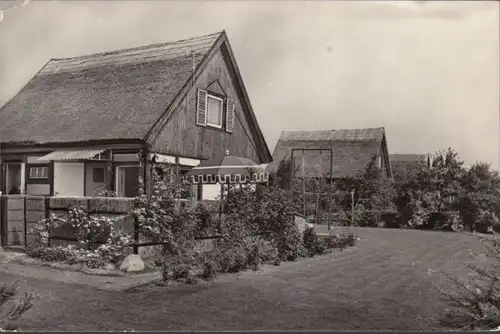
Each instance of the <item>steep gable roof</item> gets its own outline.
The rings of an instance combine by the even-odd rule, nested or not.
[[[0,110],[1,142],[17,142],[52,143],[110,139],[142,139],[163,113],[193,72],[193,66],[197,66],[221,33],[177,41],[72,58],[50,60],[21,91]]]
[[[214,50],[224,44],[230,54],[233,66],[237,68],[226,34],[222,32],[176,41],[78,57],[51,60],[8,102],[0,110],[0,143],[58,143],[121,139],[150,140],[167,115],[169,109],[194,74],[203,70],[203,66]],[[255,117],[243,85],[243,95],[250,111],[248,117],[259,144],[264,150],[265,160],[269,160],[271,156]],[[238,71],[238,82],[244,85]]]
[[[418,163],[429,163],[429,154],[390,154],[390,158],[392,170],[396,173],[401,172],[407,168]]]
[[[272,173],[276,172],[280,162],[291,158],[291,153],[292,149],[325,149],[319,163],[322,167],[323,172],[329,171],[330,154],[328,150],[332,149],[333,167],[332,177],[336,178],[355,177],[369,165],[375,155],[379,155],[385,135],[385,128],[369,128],[367,129],[349,129],[318,131],[283,131],[280,137],[273,153],[273,163],[268,166],[268,171]],[[308,166],[311,172],[319,166]],[[316,155],[318,158],[318,152],[312,153],[305,153],[305,155]],[[306,170],[306,175],[311,174]]]

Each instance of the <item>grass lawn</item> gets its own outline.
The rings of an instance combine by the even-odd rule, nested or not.
[[[215,282],[192,285],[174,284],[165,288],[148,286],[135,291],[123,292],[101,291],[90,287],[33,279],[27,279],[28,286],[42,297],[41,301],[19,321],[22,330],[127,330],[252,330],[293,329],[368,330],[443,329],[440,319],[445,306],[439,293],[435,290],[441,283],[438,270],[442,269],[457,275],[468,276],[462,263],[471,259],[469,250],[482,251],[481,245],[474,236],[456,233],[360,228],[351,228],[361,239],[356,247],[324,256],[284,264],[278,267],[266,267],[263,271],[220,276]],[[18,278],[0,272],[1,281],[11,281]]]

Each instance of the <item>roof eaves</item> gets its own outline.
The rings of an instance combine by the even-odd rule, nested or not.
[[[237,64],[236,59],[231,46],[225,30],[224,29],[221,35],[225,44],[227,45],[226,50],[229,55],[230,61],[236,75],[237,80],[243,96],[244,101],[248,108],[251,121],[250,123],[256,135],[260,145],[258,145],[264,149],[264,156],[260,158],[262,158],[262,163],[268,163],[272,161],[272,155],[262,132],[256,118],[255,113],[251,104],[250,99],[243,80],[241,73]]]

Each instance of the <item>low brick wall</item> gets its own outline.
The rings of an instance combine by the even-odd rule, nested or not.
[[[100,198],[80,197],[50,197],[15,195],[1,195],[0,200],[2,204],[0,207],[5,208],[0,214],[0,222],[5,228],[6,234],[1,246],[14,246],[25,247],[35,242],[37,237],[31,230],[36,223],[54,214],[58,216],[67,217],[69,207],[80,207],[90,212],[90,215],[96,215],[114,217],[119,217],[119,226],[132,235],[134,231],[134,218],[130,213],[134,206],[134,198],[118,198],[104,197]],[[51,238],[50,245],[69,245],[77,242],[63,239],[75,239],[75,230],[68,226],[63,226],[50,231]],[[145,246],[139,248],[139,254],[143,257],[157,257],[161,252],[162,246]],[[202,204],[206,206],[212,215],[212,219],[219,220],[219,211],[216,201],[203,201]],[[197,248],[206,250],[213,248],[214,239],[197,240]],[[139,235],[139,243],[146,243],[150,241]],[[189,201],[180,200],[179,205],[190,205]]]
[[[134,199],[130,198],[113,198],[105,197],[99,198],[77,197],[51,197],[48,201],[49,215],[54,214],[60,216],[67,217],[69,207],[78,207],[88,211],[91,216],[98,215],[113,218],[119,217],[119,226],[128,232],[132,234],[134,230],[134,219],[129,213],[133,206]],[[67,240],[58,240],[57,237],[68,238],[76,238],[75,233],[76,231],[70,227],[61,227],[56,229],[51,230],[51,245],[61,245],[75,243]]]
[[[134,218],[128,214],[133,207],[134,198],[112,198],[106,197],[100,198],[78,197],[48,197],[13,195],[1,195],[0,199],[5,212],[1,212],[0,221],[3,225],[6,235],[3,241],[5,246],[24,246],[34,241],[36,237],[30,231],[34,224],[53,214],[60,216],[67,216],[68,208],[78,206],[90,211],[91,215],[102,215],[112,217],[119,217],[124,218],[119,220],[121,226],[126,230],[133,234],[134,222]],[[69,228],[59,228],[51,231],[51,236],[57,237],[74,238],[74,232]],[[71,242],[59,240],[51,240],[51,244],[66,244]]]
[[[24,245],[25,241],[25,200],[23,196],[7,196],[12,197],[5,201],[4,207],[6,210],[3,217],[7,224],[5,229],[7,232],[6,237],[7,241],[6,246],[20,246]]]

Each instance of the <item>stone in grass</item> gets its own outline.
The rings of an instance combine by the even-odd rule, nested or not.
[[[145,265],[139,255],[135,254],[129,254],[123,261],[120,266],[120,270],[122,271],[129,272],[139,272],[144,271],[145,267]]]

